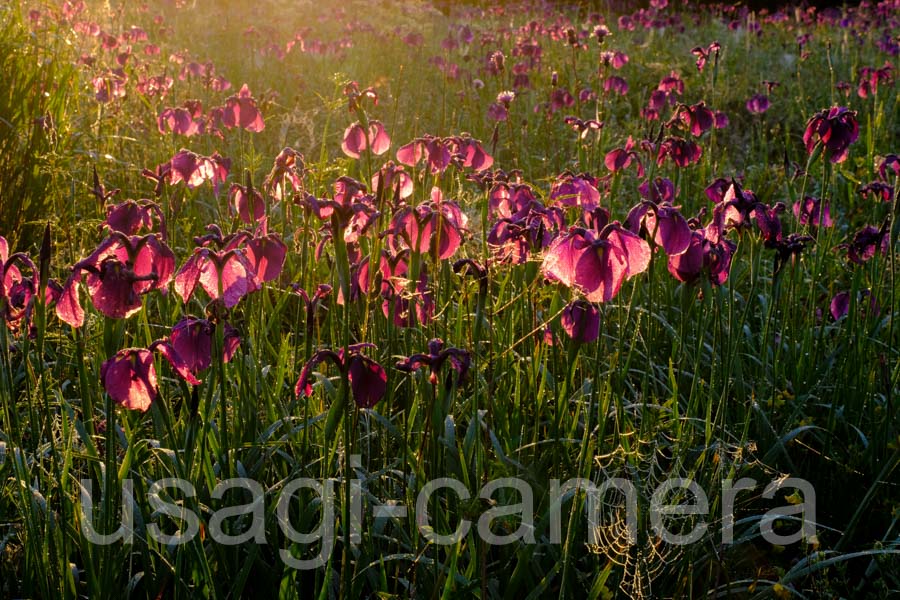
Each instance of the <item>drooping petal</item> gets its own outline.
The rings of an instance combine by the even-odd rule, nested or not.
[[[181,298],[184,303],[188,302],[197,286],[205,266],[209,261],[208,256],[209,250],[202,248],[197,248],[194,253],[184,264],[175,276],[175,280],[174,287],[176,292]]]
[[[203,382],[196,378],[191,371],[190,367],[180,354],[176,351],[174,347],[167,342],[154,343],[153,349],[157,350],[169,363],[179,376],[191,385],[198,385]]]
[[[372,153],[375,155],[382,155],[390,148],[391,140],[385,129],[383,124],[378,121],[374,120],[369,123],[369,137],[368,139]]]
[[[279,277],[283,268],[287,251],[287,247],[275,233],[267,236],[252,239],[246,246],[247,259],[254,268],[257,278],[262,282],[273,281]]]
[[[148,349],[129,348],[121,350],[113,357],[103,363],[101,367],[101,378],[104,388],[113,400],[129,409],[144,412],[148,409],[157,396],[158,388],[156,373],[152,354]]]
[[[348,369],[348,376],[354,400],[359,408],[373,408],[385,394],[387,387],[387,375],[383,367],[371,359],[359,354],[350,355]]]
[[[223,264],[221,273],[222,283],[222,298],[227,309],[231,308],[237,304],[243,296],[259,289],[260,285],[254,268],[240,250],[233,250],[228,252]],[[208,279],[201,277],[201,283],[212,298],[217,298],[219,293],[211,291],[207,286]]]
[[[366,133],[360,123],[356,122],[348,126],[345,131],[341,147],[343,152],[348,156],[352,158],[360,158],[361,153],[367,148]]]

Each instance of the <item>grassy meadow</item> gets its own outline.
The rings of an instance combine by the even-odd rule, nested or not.
[[[796,7],[756,12],[726,4],[596,2],[434,3],[423,1],[11,0],[0,12],[0,598],[704,598],[889,598],[900,593],[900,292],[898,252],[900,2],[891,0],[827,9]]]

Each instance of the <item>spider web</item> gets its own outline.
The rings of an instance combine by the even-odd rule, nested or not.
[[[718,439],[707,446],[686,451],[657,426],[643,437],[636,435],[627,436],[612,452],[595,457],[595,464],[603,478],[622,478],[631,483],[637,497],[637,522],[629,523],[626,493],[613,486],[601,496],[599,522],[593,524],[596,543],[590,546],[591,551],[602,555],[621,568],[622,573],[619,588],[622,595],[637,600],[653,597],[652,582],[658,577],[664,576],[668,567],[677,562],[684,552],[684,546],[666,542],[651,526],[650,511],[652,495],[667,479],[691,477],[691,470],[682,463],[702,451],[714,451],[717,456],[716,463],[720,469],[741,460],[741,447]],[[687,514],[663,516],[663,524],[668,532],[681,535],[690,532],[705,515]],[[629,413],[635,430],[639,432],[644,409],[667,410],[662,407],[633,404],[623,408]]]

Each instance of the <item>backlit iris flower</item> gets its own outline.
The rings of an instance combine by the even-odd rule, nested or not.
[[[229,128],[239,127],[251,132],[259,132],[264,130],[265,126],[262,115],[258,108],[256,100],[252,96],[247,84],[244,84],[236,95],[229,96],[225,103],[222,114],[222,123]]]
[[[650,248],[644,240],[622,227],[617,221],[608,225],[598,234],[591,230],[574,227],[558,237],[547,250],[541,267],[544,275],[584,294],[587,300],[594,302],[607,302],[617,294],[624,280],[647,270],[650,258]]]
[[[76,328],[83,326],[85,313],[80,303],[78,291],[82,278],[86,275],[86,286],[94,307],[109,318],[127,318],[142,309],[141,296],[155,289],[165,292],[175,268],[175,257],[171,250],[154,234],[139,237],[113,232],[91,255],[74,265],[56,307],[56,312],[60,319]]]
[[[382,123],[376,120],[369,120],[367,129],[357,121],[346,128],[341,146],[343,153],[352,158],[360,158],[361,154],[368,149],[375,155],[384,154],[390,147],[391,141]]]

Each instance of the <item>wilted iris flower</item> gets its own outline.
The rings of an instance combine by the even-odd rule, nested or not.
[[[693,48],[691,51],[697,58],[696,65],[699,72],[702,72],[711,55],[717,61],[721,47],[718,41],[714,41],[705,48],[698,46]]]
[[[306,170],[303,154],[289,147],[284,147],[279,153],[275,159],[272,169],[267,176],[264,182],[263,187],[276,202],[281,201],[285,197],[288,184],[295,193],[303,190],[303,179]]]

